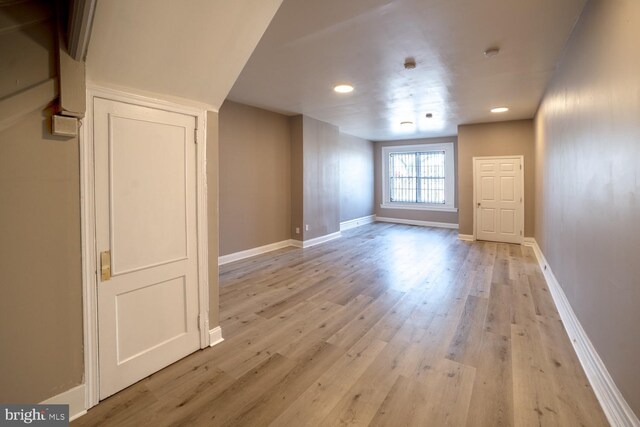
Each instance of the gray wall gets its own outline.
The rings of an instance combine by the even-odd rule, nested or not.
[[[303,187],[304,179],[303,156],[303,115],[290,117],[291,147],[291,209],[291,225],[290,234],[292,239],[299,240],[303,240],[303,226],[304,222],[303,201]]]
[[[310,226],[308,231],[303,228],[303,241],[327,235],[339,231],[340,202],[339,193],[339,132],[337,127],[304,115],[303,118],[303,224]]]
[[[636,0],[591,0],[584,10],[536,116],[536,157],[537,163],[535,236],[582,325],[624,396],[636,414],[640,415],[640,329],[640,112],[640,3]]]
[[[374,144],[370,141],[346,134],[340,132],[339,136],[340,164],[340,222],[373,215],[375,211],[374,206]]]
[[[220,197],[219,201],[220,223],[220,256],[289,239],[291,222],[291,138],[289,120],[287,116],[229,101],[225,101],[219,113]]]
[[[375,210],[375,214],[380,217],[445,223],[456,224],[458,221],[458,213],[454,212],[445,212],[420,210],[392,209],[381,208],[382,198],[382,148],[388,146],[430,144],[435,144],[453,142],[455,155],[458,156],[457,137],[454,136],[450,137],[406,140],[392,141],[381,141],[375,142],[374,155],[374,166],[375,176],[374,180]],[[456,184],[455,206],[458,207],[458,184]],[[458,173],[456,160],[456,182]]]
[[[535,218],[535,192],[534,185],[535,169],[534,128],[532,119],[469,125],[462,125],[458,127],[458,188],[459,214],[459,234],[473,235],[473,157],[492,156],[524,155],[524,180],[525,226],[524,235],[531,238],[534,234]]]
[[[39,402],[81,383],[83,374],[80,215],[78,138],[56,138],[49,133],[52,110],[37,103],[31,106],[31,111],[0,128],[0,264],[2,286],[0,292],[0,402]],[[0,7],[0,102],[7,104],[20,92],[58,75],[56,33],[53,14],[46,2],[27,2]],[[34,24],[28,22],[38,17],[44,20]]]

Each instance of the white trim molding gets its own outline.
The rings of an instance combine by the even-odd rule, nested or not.
[[[448,223],[427,221],[415,220],[402,219],[398,218],[394,218],[382,217],[376,216],[376,221],[380,222],[384,222],[401,224],[421,226],[430,227],[444,228],[451,229],[458,229],[459,225],[455,223]]]
[[[81,384],[39,403],[42,404],[65,404],[69,405],[69,421],[73,421],[86,413],[85,394],[86,396],[85,384]]]
[[[473,235],[462,234],[458,234],[458,239],[462,241],[466,241],[471,242],[475,241],[475,236]]]
[[[392,209],[415,210],[429,211],[448,212],[458,212],[458,208],[448,206],[444,205],[426,204],[419,203],[413,204],[405,203],[407,204],[399,203],[387,202],[380,205],[380,209]]]
[[[234,253],[221,256],[218,259],[219,265],[223,265],[273,251],[287,247],[306,248],[321,244],[337,238],[341,237],[341,232],[340,231],[305,241],[303,241],[292,239],[286,240]],[[367,223],[373,222],[373,220],[366,222]],[[370,217],[362,217],[366,219]]]
[[[222,335],[222,331],[220,326],[218,326],[208,331],[210,332],[209,333],[209,342],[210,342],[209,346],[212,347],[224,341],[224,339]]]
[[[341,232],[340,231],[333,233],[329,234],[315,238],[303,241],[295,240],[291,240],[293,246],[301,248],[307,248],[321,244],[341,237]]]
[[[535,239],[526,237],[523,244],[532,248],[549,287],[550,291],[570,340],[598,400],[611,426],[639,427],[640,422],[624,398],[580,323],[571,306],[561,286],[557,280]]]
[[[229,254],[218,257],[218,264],[222,265],[237,261],[258,255],[280,249],[286,247],[293,246],[292,241],[290,239],[277,242],[258,247]]]
[[[375,222],[375,215],[370,215],[346,221],[340,223],[340,231],[343,231],[358,227],[367,224]]]

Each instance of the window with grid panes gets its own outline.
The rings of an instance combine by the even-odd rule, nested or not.
[[[455,211],[454,204],[454,192],[455,184],[453,143],[429,144],[417,146],[397,146],[383,147],[383,203],[381,207],[386,208],[426,209]]]
[[[389,153],[389,188],[390,202],[445,204],[445,151],[429,151],[425,152]]]

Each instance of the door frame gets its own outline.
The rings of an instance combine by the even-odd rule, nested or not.
[[[524,155],[507,155],[503,156],[478,156],[472,158],[472,164],[473,200],[472,208],[473,210],[473,240],[477,241],[477,198],[476,175],[477,168],[476,167],[477,160],[488,160],[511,159],[520,159],[522,168],[521,171],[521,184],[522,206],[521,224],[520,225],[522,232],[520,243],[521,245],[524,241],[525,209],[525,194],[524,190],[525,186],[524,181],[525,172]]]
[[[173,102],[125,92],[107,87],[88,85],[86,94],[87,110],[85,118],[81,120],[81,129],[79,133],[81,220],[83,311],[85,410],[99,404],[98,324],[97,273],[98,275],[97,261],[95,209],[95,167],[93,125],[94,114],[93,109],[93,98],[99,98],[193,116],[196,122],[196,210],[198,281],[198,299],[200,348],[208,347],[210,343],[209,326],[208,242],[206,154],[206,109],[214,110],[205,106],[199,107],[178,104]]]

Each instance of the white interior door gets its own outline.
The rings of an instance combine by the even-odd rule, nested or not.
[[[523,178],[522,157],[505,157],[503,158],[475,158],[475,180],[474,184],[476,220],[476,239],[500,242],[517,243],[522,243],[524,222],[523,197]]]
[[[96,203],[96,243],[98,254],[98,331],[100,395],[102,399],[126,387],[194,351],[199,349],[197,259],[195,117],[101,98],[94,98],[95,199]]]

